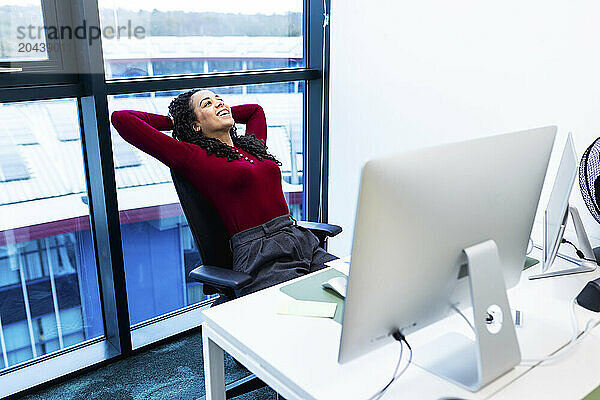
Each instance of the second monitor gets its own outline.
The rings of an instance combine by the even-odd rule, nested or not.
[[[531,280],[543,278],[560,276],[594,271],[597,265],[593,251],[578,211],[575,207],[568,205],[572,189],[577,176],[579,162],[574,145],[572,136],[569,132],[561,158],[552,190],[544,214],[543,257],[540,274],[529,276]],[[555,259],[559,255],[558,250],[563,241],[563,237],[567,225],[569,213],[572,218],[578,243],[583,260],[570,259],[565,256],[561,256],[578,265],[578,267],[549,271]]]
[[[518,283],[524,262],[526,250],[557,128],[552,126],[441,146],[368,161],[363,168],[354,233],[352,256],[339,353],[339,362],[347,362],[389,342],[391,333],[398,329],[404,336],[441,319],[452,309],[474,306],[476,341],[450,334],[432,345],[433,354],[426,349],[415,349],[415,360],[427,369],[471,390],[476,390],[512,368],[521,361],[505,289]],[[486,323],[490,312],[506,321],[497,332],[490,332]]]

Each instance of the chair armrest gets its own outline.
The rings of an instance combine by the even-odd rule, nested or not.
[[[244,273],[221,267],[204,265],[200,265],[189,273],[190,278],[202,283],[221,288],[227,288],[235,290],[239,289],[247,285],[253,280],[252,276]]]
[[[312,231],[316,234],[317,232],[329,237],[333,237],[342,232],[342,228],[340,226],[331,224],[314,222],[306,221],[298,221],[296,225],[303,227]]]

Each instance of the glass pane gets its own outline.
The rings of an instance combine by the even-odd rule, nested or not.
[[[232,0],[225,2],[192,2],[177,0],[167,2],[156,0],[139,0],[124,2],[117,2],[113,0],[99,0],[100,16],[103,34],[103,44],[106,78],[218,72],[301,67],[305,66],[303,50],[303,0],[260,1]]]
[[[90,228],[82,152],[79,132],[76,99],[0,104],[0,349],[1,367],[11,366],[104,334],[94,250]]]
[[[0,0],[0,62],[32,61],[37,60],[44,60],[48,59],[42,9],[42,4],[41,0]]]
[[[130,321],[132,325],[206,299],[201,285],[187,278],[188,273],[201,261],[171,180],[169,169],[159,161],[137,149],[122,139],[113,128],[112,136],[114,148],[125,146],[138,158],[139,164],[126,167],[119,167],[124,160],[118,161],[119,153],[114,152],[124,258],[129,305]],[[267,143],[269,151],[281,162],[282,188],[291,214],[297,219],[302,219],[303,181],[302,177],[304,81],[282,83],[213,88],[214,92],[221,95],[228,105],[259,104],[265,111],[268,128]],[[181,92],[158,92],[126,96],[122,95],[109,97],[109,110],[135,110],[167,115],[169,102]],[[245,126],[237,123],[238,134],[244,134]]]

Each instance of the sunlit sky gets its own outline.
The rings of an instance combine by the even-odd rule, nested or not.
[[[250,14],[262,13],[263,14],[280,14],[288,12],[298,12],[302,11],[303,5],[303,0],[257,0],[253,1],[245,0],[235,0],[215,1],[201,0],[197,1],[183,0],[129,0],[125,1],[119,0],[99,0],[99,4],[101,8],[125,8],[133,10],[152,10],[156,8],[161,11],[169,11],[180,10],[198,12],[220,12]],[[41,0],[0,0],[0,6],[9,5],[37,5],[41,4]]]

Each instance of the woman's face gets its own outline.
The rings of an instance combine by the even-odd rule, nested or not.
[[[228,130],[234,125],[234,120],[232,116],[230,107],[224,103],[220,96],[208,90],[202,90],[193,94],[190,103],[195,114],[197,123],[194,127],[195,130],[201,130],[205,133]]]

